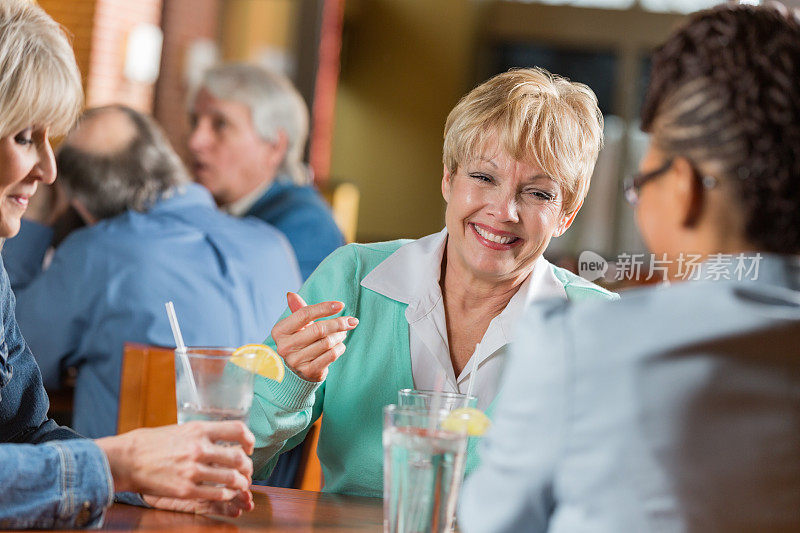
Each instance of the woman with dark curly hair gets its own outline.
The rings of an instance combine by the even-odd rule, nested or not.
[[[800,256],[800,24],[773,8],[728,5],[695,14],[656,51],[641,123],[652,139],[639,174],[627,183],[626,196],[636,207],[637,222],[648,245],[673,280],[692,279],[669,288],[628,291],[619,302],[551,303],[532,310],[526,316],[505,371],[493,427],[484,443],[481,468],[467,481],[461,503],[461,531],[595,531],[800,531]],[[689,273],[687,257],[701,259]]]

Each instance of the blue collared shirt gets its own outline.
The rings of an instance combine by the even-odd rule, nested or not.
[[[312,186],[301,186],[279,177],[269,188],[265,194],[252,205],[245,215],[258,218],[274,226],[286,235],[295,252],[303,280],[307,279],[323,259],[336,249],[344,244],[344,239],[332,216],[330,209]]]
[[[186,345],[234,346],[261,341],[286,306],[285,294],[300,287],[300,278],[295,257],[285,237],[274,228],[258,220],[241,220],[219,212],[207,190],[191,183],[143,212],[129,211],[73,233],[57,248],[48,269],[35,275],[24,275],[31,265],[41,265],[41,256],[31,261],[31,251],[42,254],[41,239],[29,238],[28,223],[18,237],[7,242],[3,254],[11,273],[31,282],[23,288],[15,286],[18,300],[17,319],[40,365],[45,385],[57,388],[63,367],[77,367],[73,425],[79,433],[94,438],[116,433],[119,386],[123,343],[128,341],[167,346],[175,345],[163,304],[173,300]]]

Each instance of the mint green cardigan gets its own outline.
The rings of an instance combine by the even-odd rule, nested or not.
[[[359,317],[359,324],[345,339],[346,352],[330,366],[326,381],[319,383],[304,381],[288,369],[281,384],[261,377],[256,377],[255,394],[249,425],[256,437],[256,450],[253,456],[256,478],[265,479],[273,468],[279,453],[291,449],[302,441],[314,421],[324,412],[317,452],[321,463],[325,482],[323,491],[378,497],[382,495],[383,465],[382,434],[383,406],[397,402],[397,390],[414,387],[411,366],[408,323],[405,317],[406,305],[360,286],[363,277],[409,240],[400,240],[373,244],[353,244],[341,247],[324,260],[299,291],[306,302],[312,303],[333,300],[345,302],[342,314]],[[572,301],[597,298],[613,299],[617,296],[563,269],[553,267],[555,276],[562,282],[568,298]],[[469,443],[467,472],[478,464],[474,441]],[[496,402],[492,402],[486,413],[491,415]],[[274,348],[275,344],[271,337],[264,342]]]

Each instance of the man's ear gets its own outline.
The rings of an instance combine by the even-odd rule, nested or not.
[[[562,216],[562,220],[561,221],[554,232],[553,237],[559,237],[565,233],[567,229],[571,226],[578,212],[581,208],[583,204],[584,200],[581,200],[575,210],[571,214]]]
[[[288,149],[288,138],[286,134],[283,130],[278,130],[275,141],[264,140],[263,142],[268,143],[267,150],[264,151],[266,159],[265,163],[270,168],[278,168],[284,160]]]
[[[70,198],[70,204],[75,211],[88,227],[98,222],[98,218],[93,215],[85,206],[81,201],[75,198]]]
[[[442,190],[442,194],[445,202],[449,203],[450,196],[452,184],[452,175],[446,166],[443,166]]]
[[[696,175],[696,170],[686,158],[678,157],[674,159],[670,178],[671,182],[671,192],[674,197],[675,205],[678,210],[678,219],[683,227],[688,228],[696,226],[703,212],[703,201],[704,191],[701,182]]]

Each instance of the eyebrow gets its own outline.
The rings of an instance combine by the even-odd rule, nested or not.
[[[558,182],[550,176],[545,173],[539,173],[530,177],[525,181],[529,182],[538,181],[536,180],[544,179],[548,180],[560,186]],[[479,160],[486,163],[490,164],[494,169],[499,169],[498,165],[495,163],[493,159],[487,159],[482,156]]]
[[[529,178],[528,182],[532,182],[544,179],[551,182],[556,185],[559,185],[559,183],[551,177],[549,175],[542,173],[534,175],[533,176]]]
[[[493,158],[491,159],[486,159],[483,157],[481,157],[480,160],[489,164],[496,169],[498,168],[498,165],[494,162]]]

